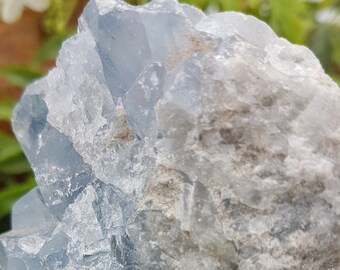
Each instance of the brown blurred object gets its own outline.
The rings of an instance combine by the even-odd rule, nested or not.
[[[37,50],[43,39],[43,34],[40,28],[40,22],[42,18],[42,14],[35,13],[26,9],[23,16],[17,23],[7,25],[0,21],[0,67],[2,67],[11,64],[26,64],[30,61],[32,56]],[[9,98],[19,98],[22,89],[16,87],[10,86],[4,79],[0,78],[0,99]]]
[[[26,9],[23,15],[19,21],[13,24],[6,24],[0,21],[0,68],[9,65],[24,65],[29,63],[34,55],[40,47],[46,36],[42,31],[41,24],[44,14],[34,12]],[[7,99],[18,99],[22,93],[22,89],[11,85],[7,81],[0,77],[0,100]],[[79,0],[77,7],[68,25],[73,26],[77,26],[77,20],[88,0]],[[0,130],[6,131],[7,133],[11,133],[11,129],[8,123],[2,122],[0,120]],[[54,61],[46,63],[43,68],[46,70],[54,66]]]

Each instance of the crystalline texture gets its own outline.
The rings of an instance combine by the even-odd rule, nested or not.
[[[14,270],[63,269],[69,270],[86,269],[116,270],[121,269],[320,269],[338,267],[340,248],[340,157],[340,90],[324,72],[314,55],[307,49],[277,37],[267,25],[250,16],[232,12],[207,16],[191,6],[180,4],[173,0],[155,0],[145,6],[133,7],[120,0],[91,0],[81,17],[78,34],[64,43],[55,68],[47,76],[28,87],[14,113],[14,130],[35,172],[38,187],[19,200],[13,210],[13,230],[0,238],[0,264],[3,269]]]

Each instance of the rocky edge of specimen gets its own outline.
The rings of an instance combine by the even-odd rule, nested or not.
[[[233,12],[205,15],[197,9],[173,0],[155,0],[145,6],[131,6],[120,0],[91,0],[80,19],[78,33],[64,43],[55,68],[45,77],[27,88],[15,110],[13,122],[14,130],[34,170],[38,186],[17,202],[13,210],[12,231],[0,237],[0,265],[4,270],[77,269],[119,270],[124,269],[222,269],[325,269],[338,266],[340,251],[340,94],[338,87],[324,72],[315,56],[306,48],[277,37],[267,25],[253,17]]]

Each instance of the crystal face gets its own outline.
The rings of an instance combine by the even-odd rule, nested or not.
[[[315,56],[307,49],[277,37],[267,25],[253,17],[233,12],[205,15],[196,9],[173,0],[155,0],[144,6],[131,6],[120,0],[91,0],[79,21],[79,32],[64,43],[55,68],[47,76],[28,87],[15,110],[13,124],[15,132],[34,170],[38,186],[15,204],[13,211],[12,231],[0,237],[0,264],[3,270],[88,269],[110,270],[131,269],[309,269],[337,268],[340,251],[340,94],[338,86],[325,74]]]

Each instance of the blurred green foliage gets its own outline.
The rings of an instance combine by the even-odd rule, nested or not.
[[[32,68],[16,65],[12,65],[1,68],[0,69],[0,76],[8,80],[11,84],[15,86],[24,87],[28,84],[33,80],[38,78],[42,76],[42,73],[37,70],[31,69]]]
[[[50,0],[50,7],[47,12],[43,21],[43,25],[45,32],[50,34],[61,33],[64,31],[67,26],[69,20],[72,15],[75,8],[77,4],[77,0]]]
[[[255,16],[271,25],[276,33],[294,43],[307,45],[317,56],[325,69],[340,85],[340,0],[218,0],[179,0],[183,2],[194,5],[208,13],[219,11],[226,11],[230,10],[239,11]],[[55,58],[64,40],[74,33],[74,29],[67,29],[67,24],[77,3],[77,0],[51,0],[51,5],[42,23],[44,29],[48,36],[37,53],[29,64],[25,66],[8,66],[0,68],[0,75],[16,86],[24,87],[31,82],[43,75],[42,64],[46,61]],[[13,203],[15,201],[35,185],[33,174],[15,138],[0,131],[0,232],[8,228],[8,221],[4,223],[3,218],[8,214]],[[11,114],[15,101],[11,100],[1,100],[0,105],[0,121],[10,121]],[[146,0],[126,0],[131,4],[138,5],[150,2]]]

